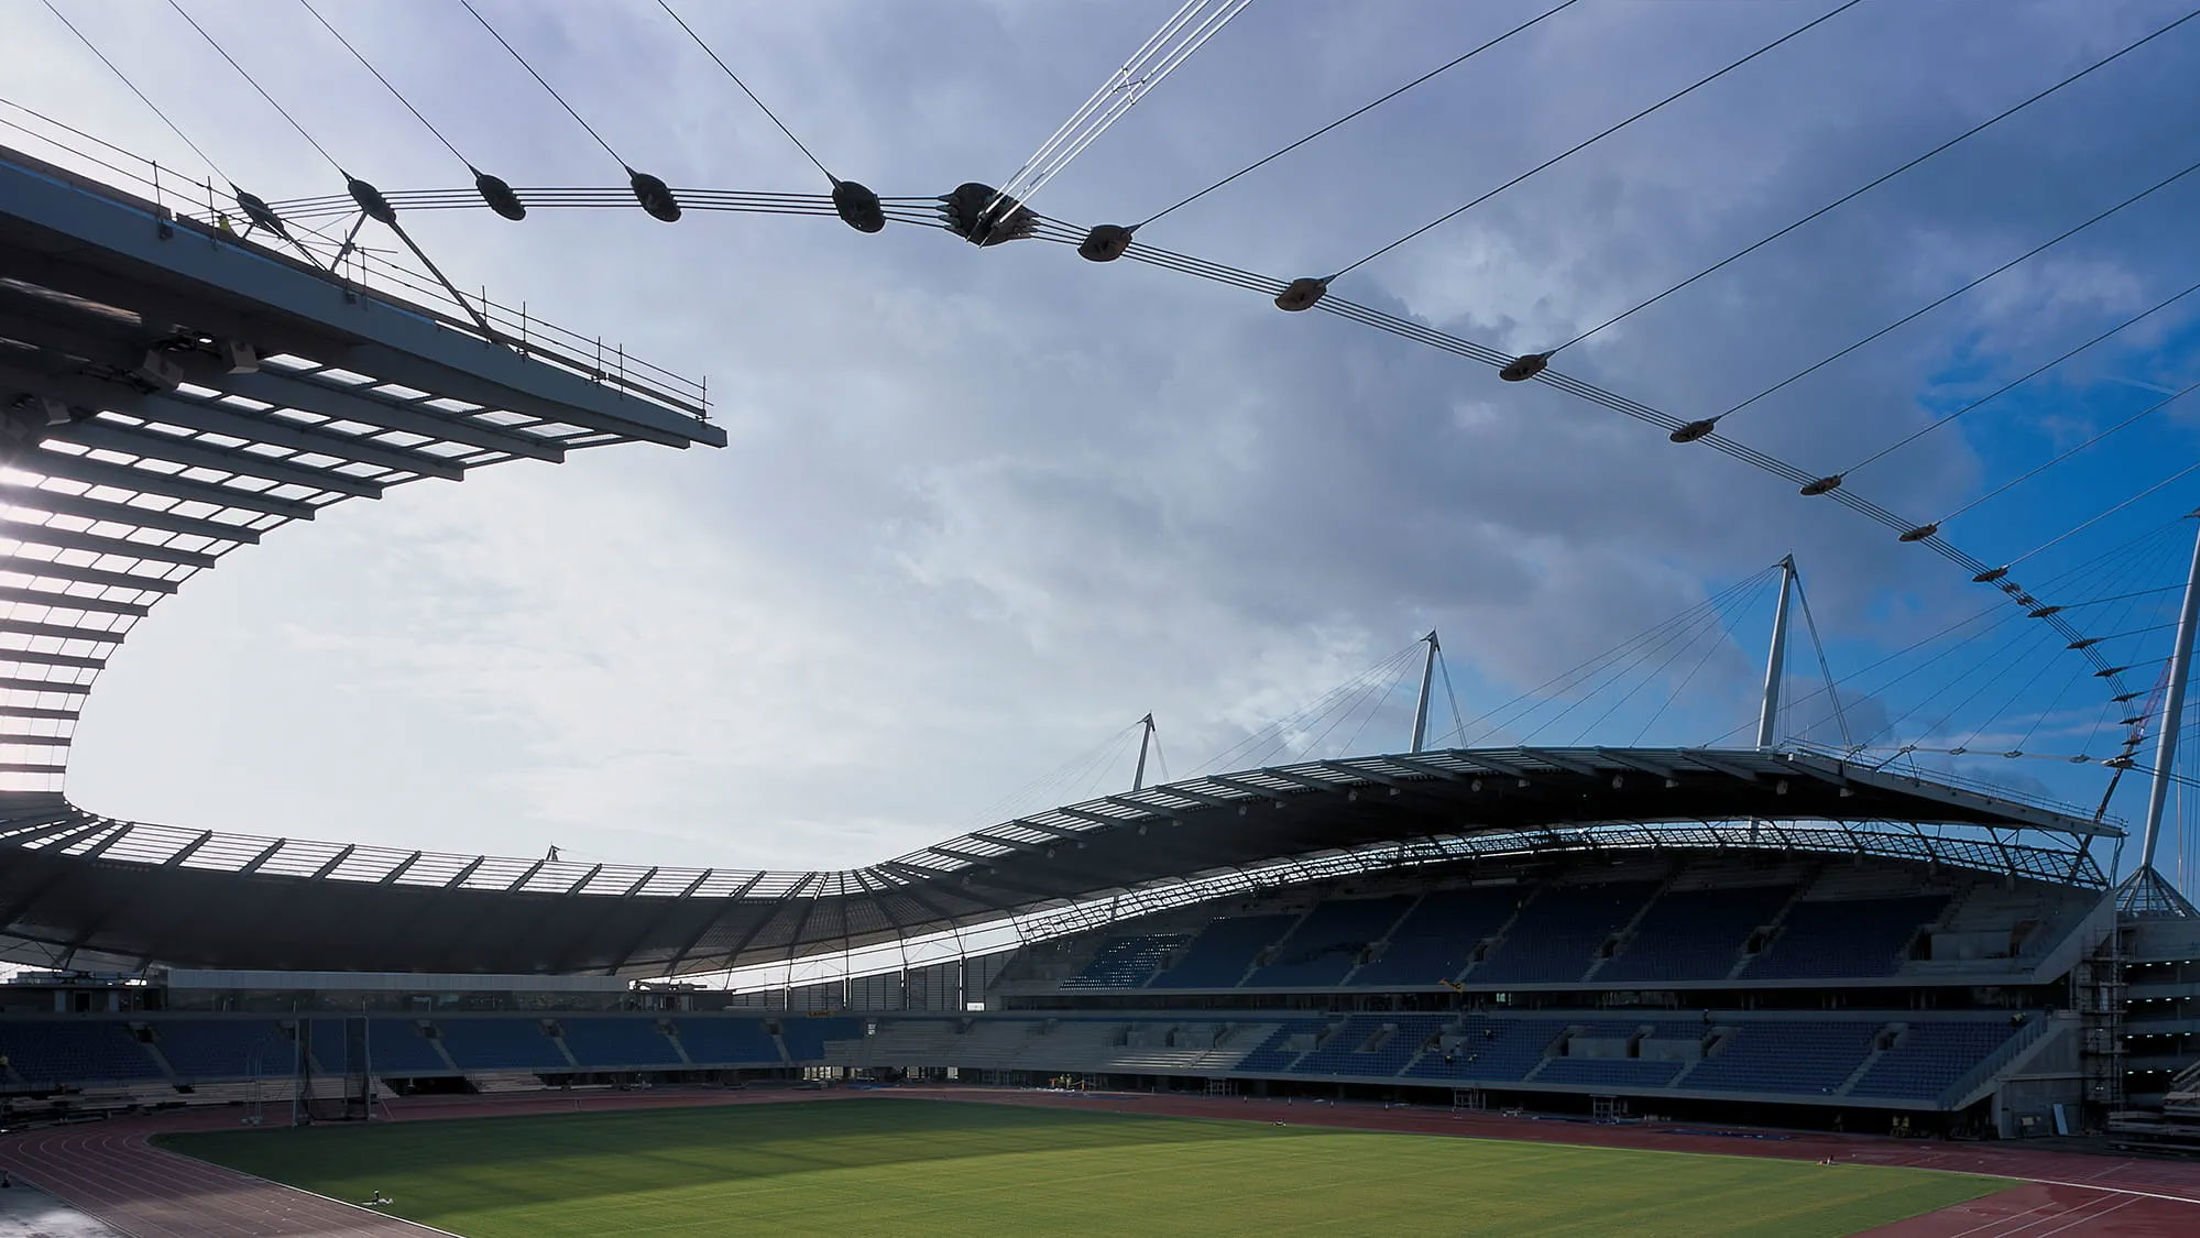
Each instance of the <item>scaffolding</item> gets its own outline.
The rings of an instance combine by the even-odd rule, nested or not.
[[[2121,928],[2105,933],[2099,946],[2072,971],[2072,999],[2082,1018],[2081,1062],[2087,1129],[2100,1129],[2107,1116],[2125,1108],[2126,1052],[2123,1027],[2126,987]]]

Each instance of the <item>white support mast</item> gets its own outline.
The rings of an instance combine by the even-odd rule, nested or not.
[[[1790,597],[1795,577],[1794,559],[1791,553],[1780,562],[1781,581],[1764,683],[1761,713],[1755,745],[1761,750],[1773,747],[1784,663]]]
[[[2196,534],[2193,558],[2188,574],[2171,657],[2166,695],[2157,722],[2158,732],[2148,804],[2144,822],[2140,873],[2153,872],[2160,827],[2173,771],[2195,635],[2196,611],[2200,611],[2200,534]],[[2200,516],[2200,511],[2187,516]]]
[[[1411,734],[1410,753],[1420,753],[1424,746],[1432,686],[1440,645],[1436,631],[1433,629],[1421,639],[1428,646]]]
[[[1150,712],[1141,719],[1139,724],[1142,728],[1140,747],[1134,777],[1133,792],[1142,791],[1149,749],[1155,733],[1155,725],[1153,716]]]

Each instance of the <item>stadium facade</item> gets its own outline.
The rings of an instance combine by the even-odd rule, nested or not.
[[[0,956],[36,969],[0,990],[0,1090],[11,1108],[79,1108],[283,1096],[364,1114],[381,1090],[859,1074],[1329,1095],[2023,1136],[2098,1128],[2137,1105],[2182,1106],[2200,1041],[2200,929],[2170,891],[2140,900],[2113,886],[2095,851],[2123,836],[2116,821],[1990,788],[1860,766],[1809,748],[1423,750],[1206,775],[1037,813],[856,869],[800,872],[631,866],[428,853],[104,818],[69,801],[64,784],[72,728],[100,672],[151,609],[226,555],[334,503],[510,460],[556,463],[573,450],[620,443],[723,446],[697,387],[483,304],[456,314],[253,243],[228,225],[0,148],[0,404],[5,406],[8,559],[0,589]],[[730,990],[679,978],[783,963],[785,982]],[[802,961],[844,974],[796,985]]]

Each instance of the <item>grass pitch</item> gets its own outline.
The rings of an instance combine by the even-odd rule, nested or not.
[[[336,1198],[361,1202],[379,1188],[396,1200],[389,1212],[477,1238],[548,1235],[775,1233],[850,1235],[1010,1233],[1267,1234],[1455,1233],[1528,1234],[1842,1235],[1987,1194],[2006,1184],[1994,1179],[1895,1169],[1264,1124],[1148,1117],[1058,1108],[865,1097],[845,1100],[391,1124],[358,1128],[180,1134],[161,1140],[175,1150]]]

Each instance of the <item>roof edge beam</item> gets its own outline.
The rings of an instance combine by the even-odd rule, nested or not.
[[[467,414],[445,412],[374,392],[369,388],[356,388],[313,377],[309,371],[286,372],[264,369],[258,373],[234,375],[186,367],[195,380],[245,398],[467,446],[552,463],[563,462],[566,450],[552,441],[472,420]]]
[[[29,453],[17,464],[26,471],[88,484],[203,503],[292,519],[312,520],[318,505],[214,483],[201,482],[144,468],[98,460],[89,457],[42,449],[35,454]]]
[[[25,604],[142,617],[150,614],[150,607],[145,605],[14,586],[0,586],[0,602]]]
[[[331,469],[320,469],[290,463],[239,449],[221,447],[145,429],[95,419],[60,428],[49,437],[91,448],[114,451],[212,471],[252,476],[277,483],[365,498],[381,498],[383,484],[362,479]]]
[[[166,510],[104,500],[0,480],[0,503],[58,515],[64,515],[256,545],[261,531],[250,526],[179,515]]]

